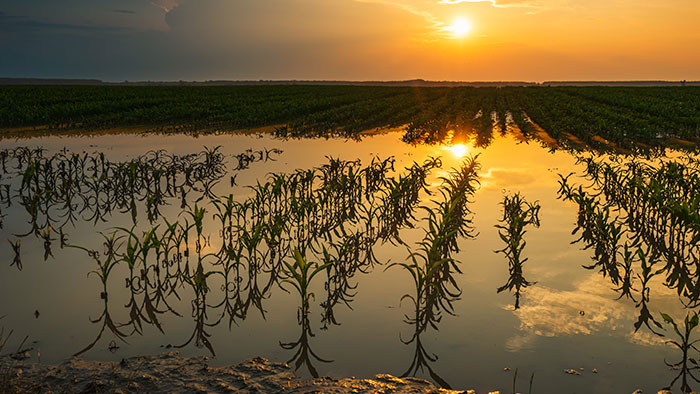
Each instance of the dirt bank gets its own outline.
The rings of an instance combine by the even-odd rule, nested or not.
[[[473,393],[473,391],[455,391],[440,389],[425,380],[414,378],[397,378],[390,375],[378,375],[371,379],[342,379],[322,378],[310,380],[299,379],[287,364],[274,363],[262,358],[254,358],[231,367],[209,367],[207,357],[181,357],[177,351],[158,355],[128,358],[118,362],[100,362],[71,359],[58,365],[48,365],[12,360],[4,357],[1,361],[0,392],[17,393],[26,392],[116,393],[321,393]]]

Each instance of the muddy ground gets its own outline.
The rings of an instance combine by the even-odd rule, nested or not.
[[[438,388],[426,380],[415,378],[399,378],[389,375],[378,375],[370,379],[335,379],[327,377],[309,380],[299,379],[287,364],[271,362],[263,358],[254,358],[230,367],[210,367],[208,357],[181,357],[177,351],[158,355],[127,358],[119,362],[107,362],[87,361],[74,358],[57,365],[49,365],[4,358],[0,360],[1,377],[0,392],[17,393],[30,392],[83,393],[288,393],[473,393],[474,391],[452,391]]]

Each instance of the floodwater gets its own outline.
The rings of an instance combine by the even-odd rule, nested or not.
[[[349,305],[338,303],[332,311],[338,325],[322,323],[325,273],[321,273],[311,281],[312,296],[306,313],[300,310],[300,297],[292,285],[278,280],[241,315],[231,319],[220,274],[209,277],[204,312],[195,286],[182,282],[175,290],[154,303],[160,328],[150,320],[143,299],[154,295],[135,290],[127,264],[117,264],[107,279],[108,297],[101,297],[103,286],[98,275],[87,273],[99,268],[85,250],[60,246],[54,222],[51,255],[44,261],[44,240],[32,234],[27,209],[15,198],[10,205],[3,203],[0,257],[0,327],[14,330],[2,354],[26,349],[31,358],[48,364],[63,361],[99,339],[81,358],[116,361],[129,356],[157,353],[185,344],[180,350],[185,355],[210,355],[215,365],[234,364],[256,355],[291,364],[300,376],[370,377],[378,373],[409,374],[458,389],[511,392],[517,368],[516,391],[534,393],[624,393],[640,389],[651,393],[668,385],[677,374],[663,363],[678,359],[679,353],[643,327],[635,334],[634,325],[638,313],[633,300],[619,297],[609,280],[596,271],[581,267],[592,263],[593,252],[573,243],[578,206],[558,198],[559,174],[581,171],[575,157],[565,150],[551,151],[535,141],[524,143],[509,136],[499,136],[485,149],[466,142],[463,147],[409,145],[400,141],[400,133],[392,132],[364,137],[360,142],[332,139],[279,140],[267,135],[209,135],[196,138],[184,135],[104,135],[93,137],[49,137],[28,140],[0,141],[0,150],[23,146],[45,148],[44,157],[59,152],[102,152],[110,161],[126,161],[155,149],[182,156],[218,146],[225,157],[226,173],[212,190],[218,196],[232,195],[241,202],[253,192],[247,187],[266,180],[269,173],[285,173],[322,166],[331,157],[369,164],[373,157],[395,157],[395,177],[414,162],[422,163],[427,157],[442,157],[442,167],[431,171],[428,188],[435,192],[451,168],[459,167],[464,158],[478,154],[480,185],[469,206],[473,213],[475,239],[459,239],[460,252],[454,255],[462,272],[453,274],[462,295],[452,302],[454,315],[443,312],[440,320],[411,341],[415,327],[406,321],[414,312],[410,301],[401,297],[416,292],[410,272],[390,263],[404,262],[424,235],[426,211],[415,210],[415,228],[403,228],[400,233],[405,245],[379,242],[373,250],[378,262],[355,272],[348,280],[352,287]],[[524,290],[516,311],[513,293],[495,291],[508,280],[508,261],[496,251],[505,247],[494,226],[500,222],[504,194],[518,192],[530,202],[539,200],[541,227],[527,227],[524,274],[534,284]],[[79,213],[75,222],[62,226],[68,243],[103,251],[101,232],[108,234],[118,227],[132,228],[132,214],[115,211],[98,221]],[[159,224],[188,219],[178,197],[168,199],[153,224],[149,223],[143,202],[138,202],[136,235]],[[206,208],[203,238],[210,239],[201,252],[216,252],[221,245],[219,228],[212,217],[216,210],[205,198],[197,206]],[[675,294],[661,285],[653,289],[652,312],[681,313],[682,305]],[[251,162],[249,168],[236,170],[236,155],[248,151],[280,149],[265,160]],[[22,270],[13,264],[15,240],[21,240]],[[123,341],[108,326],[102,333],[106,308]],[[430,207],[441,195],[421,193],[421,204]],[[20,187],[21,177],[4,174],[1,183]],[[140,323],[134,323],[132,302],[136,302]],[[192,208],[199,193],[192,191],[189,203]],[[204,335],[212,349],[198,340]],[[206,262],[205,271],[216,268]],[[268,275],[263,271],[262,288]]]

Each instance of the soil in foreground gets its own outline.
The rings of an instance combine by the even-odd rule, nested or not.
[[[262,358],[251,359],[234,366],[224,367],[209,367],[207,356],[195,357],[181,357],[177,351],[158,355],[127,358],[117,363],[89,361],[74,358],[57,365],[48,365],[3,359],[0,363],[2,374],[0,378],[0,393],[32,393],[36,392],[77,393],[295,393],[474,393],[474,391],[458,391],[439,389],[427,381],[416,378],[398,378],[391,375],[380,374],[371,379],[348,378],[339,380],[327,377],[310,380],[300,380],[286,363],[274,363]]]

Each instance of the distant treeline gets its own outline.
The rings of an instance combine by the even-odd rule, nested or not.
[[[421,87],[493,87],[516,86],[685,86],[700,86],[700,81],[561,81],[546,81],[541,83],[520,81],[433,81],[420,79],[393,81],[353,81],[331,80],[219,80],[197,81],[134,81],[108,82],[96,79],[52,79],[30,78],[0,78],[0,85],[82,85],[103,86],[116,85],[139,86],[178,86],[182,85],[203,86],[229,86],[252,85],[302,85],[355,86],[388,86]]]

